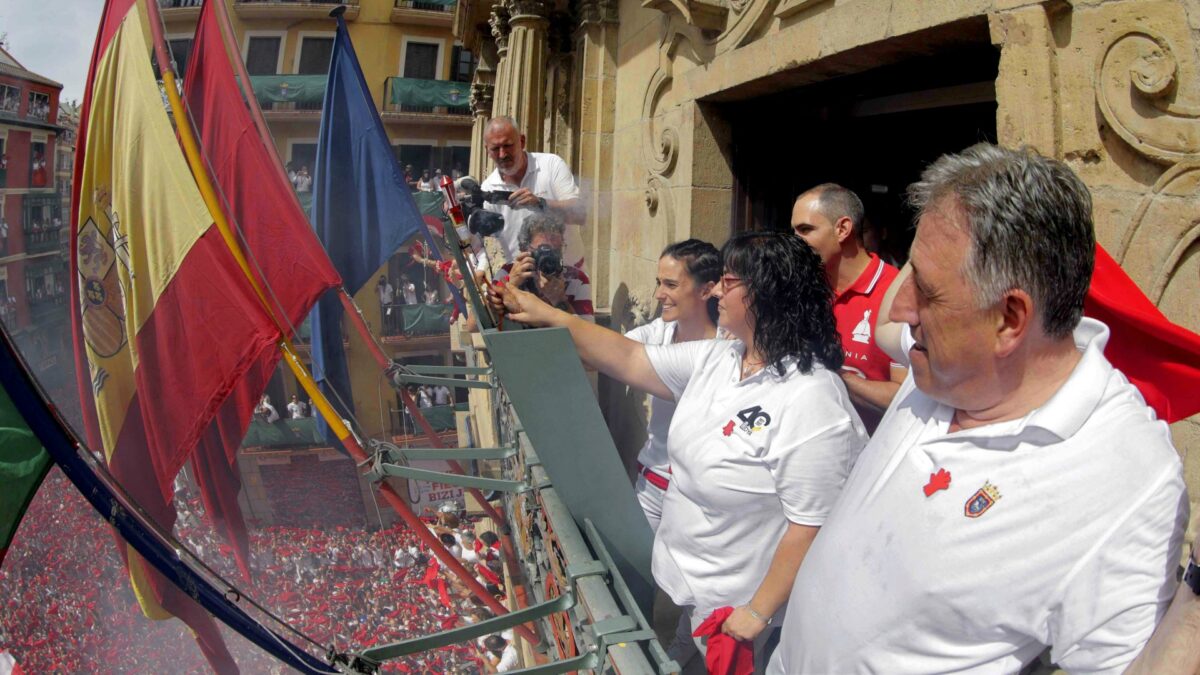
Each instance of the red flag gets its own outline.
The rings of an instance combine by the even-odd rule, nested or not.
[[[72,299],[80,311],[72,317],[86,432],[91,447],[104,450],[111,472],[136,502],[161,527],[170,532],[174,522],[173,479],[233,386],[280,337],[218,232],[176,140],[147,56],[150,42],[144,30],[146,5],[130,0],[107,0],[91,62],[77,147],[71,265],[78,282],[72,285]],[[167,582],[123,544],[119,545],[144,614],[161,620],[175,615],[189,624],[215,672],[236,672],[236,666],[210,616],[189,597]]]
[[[235,80],[233,66],[220,29],[217,3],[205,3],[200,13],[183,89],[214,183],[218,184],[228,220],[241,230],[244,247],[261,275],[260,282],[272,289],[270,296],[290,338],[290,326],[300,325],[321,293],[342,283],[326,256],[274,156],[258,133],[246,105],[258,105],[253,96],[246,102]],[[244,522],[236,501],[241,482],[236,467],[236,453],[248,427],[254,406],[263,393],[281,354],[272,348],[264,352],[229,397],[200,442],[194,462],[206,509],[225,538],[234,545],[239,566],[248,579],[248,541]]]
[[[1200,412],[1200,336],[1171,322],[1145,295],[1103,248],[1097,244],[1095,270],[1085,303],[1085,315],[1103,321],[1112,332],[1104,354],[1138,389],[1160,419],[1172,423]]]

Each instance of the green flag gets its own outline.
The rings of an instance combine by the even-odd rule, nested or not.
[[[51,458],[41,445],[18,412],[5,390],[0,387],[0,563],[2,563],[11,541],[28,506],[52,465]]]

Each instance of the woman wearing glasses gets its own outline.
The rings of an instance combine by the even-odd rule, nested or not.
[[[678,605],[690,607],[693,629],[718,608],[735,607],[721,629],[738,640],[753,640],[758,664],[769,624],[779,625],[799,565],[835,500],[867,436],[838,375],[843,356],[831,309],[832,295],[819,257],[801,239],[789,233],[747,233],[733,237],[722,249],[724,274],[714,290],[719,310],[719,325],[735,339],[656,346],[643,345],[552,308],[530,294],[508,287],[497,288],[492,303],[505,308],[510,318],[531,325],[568,327],[584,362],[626,384],[678,402],[667,442],[672,475],[654,545],[653,570],[656,582]]]

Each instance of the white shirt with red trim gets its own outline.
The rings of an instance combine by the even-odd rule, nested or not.
[[[790,522],[820,527],[841,492],[843,483],[868,437],[839,376],[818,365],[805,376],[790,359],[782,377],[770,366],[742,381],[740,364],[745,345],[736,340],[708,340],[644,348],[661,381],[674,393],[677,404],[668,435],[668,454],[673,475],[663,504],[662,524],[655,537],[652,565],[655,581],[679,606],[694,605],[693,617],[702,619],[718,607],[747,604],[765,577],[773,555]]]
[[[1109,331],[1101,322],[1084,318],[1073,334],[1082,359],[1052,399],[1020,419],[949,433],[954,410],[922,394],[909,375],[849,478],[840,499],[806,557],[794,584],[781,641],[768,673],[885,672],[898,675],[925,673],[1015,673],[1050,645],[1052,661],[1071,672],[1121,673],[1140,652],[1173,596],[1188,505],[1181,464],[1166,424],[1157,420],[1134,387],[1102,355]]]
[[[651,413],[647,428],[647,438],[637,456],[638,463],[669,480],[670,474],[670,462],[668,457],[667,442],[670,424],[676,407],[676,402],[651,396]],[[668,345],[673,343],[677,322],[666,322],[660,317],[649,323],[626,332],[625,337],[646,345]]]
[[[589,279],[583,271],[568,264],[563,264],[563,275],[565,282],[565,296],[574,314],[594,323],[594,312]],[[506,263],[502,268],[497,280],[507,282],[513,263]]]

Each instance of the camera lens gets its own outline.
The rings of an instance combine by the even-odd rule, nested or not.
[[[476,210],[469,215],[467,221],[468,227],[472,233],[482,237],[493,236],[504,229],[504,222],[503,217],[499,214],[494,212],[481,210]]]

